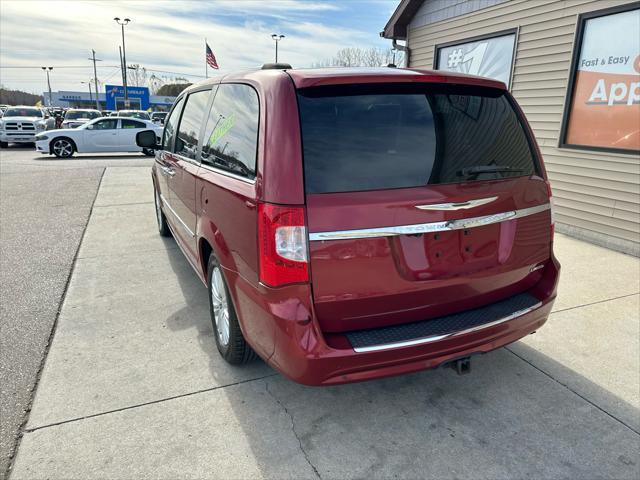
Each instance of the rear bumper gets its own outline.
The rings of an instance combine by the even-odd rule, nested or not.
[[[374,352],[365,352],[359,353],[352,350],[332,349],[321,356],[298,358],[295,361],[302,361],[306,367],[304,373],[292,379],[298,382],[311,385],[329,385],[361,381],[414,372],[434,368],[456,359],[490,351],[514,342],[540,328],[547,320],[553,301],[549,301],[534,311],[511,320],[499,326],[491,327],[465,335],[459,335],[454,339],[438,341],[423,345],[401,347]],[[287,375],[286,366],[289,360],[274,366]]]
[[[555,299],[559,270],[559,263],[553,257],[546,265],[541,280],[528,292],[540,301],[535,307],[501,322],[489,322],[485,327],[420,344],[393,347],[372,351],[356,351],[346,338],[328,341],[313,318],[309,286],[301,285],[278,289],[254,288],[232,273],[228,279],[235,286],[232,291],[245,336],[254,349],[273,367],[296,382],[309,385],[331,385],[361,381],[408,373],[436,367],[456,359],[490,351],[502,347],[534,332],[546,322]],[[250,326],[243,321],[248,316],[251,323],[255,322],[262,325],[259,339],[255,338]],[[273,337],[273,344],[266,340],[265,335]]]

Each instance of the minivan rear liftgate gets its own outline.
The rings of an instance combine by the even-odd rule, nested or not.
[[[550,207],[550,191],[533,142],[508,92],[491,88],[433,84],[384,84],[307,88],[298,91],[303,144],[310,269],[314,306],[321,330],[327,334],[345,334],[354,350],[365,352],[381,347],[392,348],[431,338],[440,339],[462,332],[470,332],[511,319],[538,307],[541,299],[532,293],[551,261],[552,223]]]

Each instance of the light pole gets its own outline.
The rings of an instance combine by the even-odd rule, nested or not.
[[[271,35],[271,37],[275,42],[275,63],[278,63],[278,45],[279,41],[286,37],[284,36],[286,35],[279,34],[275,34],[275,33]]]
[[[121,21],[119,17],[115,17],[114,20],[121,26],[122,36],[122,43],[123,65],[123,75],[124,99],[125,109],[129,109],[129,104],[127,88],[127,73],[126,56],[125,43],[124,26],[128,24],[131,21],[128,17]]]
[[[79,83],[88,85],[89,92],[90,96],[90,102],[93,102],[92,93],[91,85],[91,81],[86,82],[82,81]]]
[[[45,66],[41,67],[46,73],[48,89],[49,97],[49,105],[51,108],[52,104],[52,94],[50,82],[49,73],[54,68],[52,67],[43,67]]]

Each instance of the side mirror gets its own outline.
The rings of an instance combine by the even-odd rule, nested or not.
[[[91,124],[87,126],[88,131],[89,130],[93,130],[94,128],[94,124]]]
[[[161,146],[157,144],[157,140],[156,133],[152,130],[145,130],[136,134],[136,142],[137,146],[154,150],[161,150]]]

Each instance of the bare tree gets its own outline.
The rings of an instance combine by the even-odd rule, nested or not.
[[[39,102],[42,102],[43,98],[41,96],[18,90],[7,89],[0,85],[0,104],[17,105],[35,105]]]
[[[138,64],[133,64],[128,66],[128,76],[131,84],[138,87],[147,85],[147,72],[146,68]]]
[[[152,95],[157,95],[158,90],[165,84],[165,80],[164,79],[159,77],[154,74],[153,74],[149,77],[148,84],[151,96]]]
[[[381,49],[373,47],[369,48],[347,47],[337,51],[334,57],[317,62],[312,65],[315,67],[341,67],[364,66],[385,66],[391,63],[399,64],[402,63],[402,53],[391,49]]]

